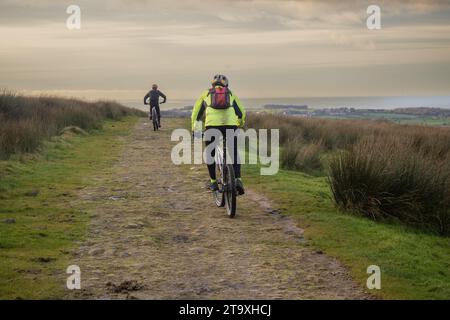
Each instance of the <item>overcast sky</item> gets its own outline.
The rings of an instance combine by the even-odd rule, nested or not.
[[[100,1],[0,0],[0,87],[31,92],[51,92],[88,97],[131,98],[140,97],[155,81],[171,98],[194,98],[209,85],[210,79],[215,73],[225,73],[230,79],[230,86],[242,97],[359,96],[372,95],[450,95],[450,0],[375,1],[237,0],[231,1],[205,0],[118,0]],[[382,29],[370,31],[366,26],[368,4],[378,4],[382,10]],[[71,3],[81,6],[81,30],[66,29],[67,8]]]

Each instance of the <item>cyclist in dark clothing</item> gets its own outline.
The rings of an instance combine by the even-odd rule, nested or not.
[[[163,97],[163,101],[160,103],[165,103],[167,99],[165,94],[158,90],[158,86],[155,84],[152,85],[152,90],[151,90],[145,95],[144,100],[144,104],[149,104],[150,106],[150,121],[152,118],[152,108],[156,108],[156,110],[158,117],[159,127],[161,127],[160,115],[159,98],[159,97]],[[147,100],[149,100],[149,103],[147,103]]]

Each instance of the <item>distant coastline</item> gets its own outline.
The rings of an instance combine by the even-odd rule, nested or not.
[[[388,96],[384,97],[324,97],[272,98],[241,98],[241,99],[247,110],[262,110],[265,105],[282,105],[305,106],[312,109],[337,108],[372,109],[379,109],[390,110],[402,108],[433,108],[450,109],[450,96],[428,96],[406,97],[395,97]],[[177,109],[193,105],[196,99],[194,96],[192,99],[171,99],[170,95],[167,103],[161,106],[163,110],[173,109]],[[136,97],[136,99],[130,100],[124,100],[118,99],[118,101],[125,105],[143,110],[147,110],[148,106],[144,106],[141,97]]]

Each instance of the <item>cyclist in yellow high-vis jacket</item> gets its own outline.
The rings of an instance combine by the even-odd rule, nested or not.
[[[193,109],[191,118],[192,130],[194,133],[203,130],[201,121],[205,115],[205,132],[210,129],[218,129],[224,137],[227,129],[236,129],[245,125],[246,117],[246,113],[244,108],[238,97],[231,92],[228,88],[228,79],[223,75],[215,75],[212,81],[212,88],[204,91],[196,102]],[[235,136],[233,162],[236,180],[236,189],[239,194],[244,194],[244,187],[241,179],[240,164],[238,163],[237,144],[237,139]],[[215,164],[208,164],[208,170],[210,177],[210,189],[214,191],[218,189],[216,178]],[[215,141],[213,141],[206,141],[206,146]]]

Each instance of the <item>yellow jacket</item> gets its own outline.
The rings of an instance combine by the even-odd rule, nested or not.
[[[209,90],[204,90],[201,95],[194,105],[191,117],[191,126],[193,131],[203,129],[196,127],[197,121],[201,121],[204,114],[205,116],[205,126],[212,126],[235,125],[240,127],[244,126],[246,118],[246,112],[240,100],[230,91],[230,107],[226,109],[216,109],[211,107],[211,95],[209,94]]]

